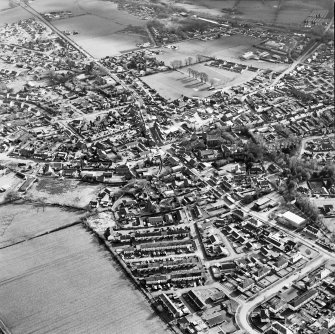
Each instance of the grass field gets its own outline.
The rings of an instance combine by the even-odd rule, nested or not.
[[[76,207],[80,208],[84,208],[88,205],[91,200],[95,199],[97,194],[102,187],[102,185],[98,184],[94,184],[86,183],[75,180],[67,179],[61,180],[57,178],[43,178],[28,191],[27,198],[35,200],[40,200],[45,203],[67,205]]]
[[[50,206],[44,206],[25,204],[8,204],[0,206],[0,248],[33,237],[37,235],[66,225],[70,223],[78,221],[84,215],[83,211],[72,210],[67,208],[54,207]]]
[[[150,86],[155,88],[164,98],[173,100],[179,98],[182,94],[189,97],[205,97],[213,94],[213,90],[208,90],[210,84],[206,83],[202,83],[198,80],[188,75],[187,68],[184,68],[177,71],[172,71],[154,74],[149,76],[143,77],[142,80]],[[203,64],[197,64],[189,67],[201,72],[205,72],[209,76],[209,80],[213,79],[214,83],[213,85],[215,89],[220,89],[237,85],[250,80],[255,77],[257,73],[248,71],[246,71],[241,74],[212,67],[206,66]]]
[[[126,334],[132,333],[141,334],[155,334],[168,333],[164,325],[147,303],[141,293],[130,282],[105,250],[99,246],[93,237],[80,226],[75,226],[70,228],[3,249],[0,258],[0,318],[13,334],[73,333]]]

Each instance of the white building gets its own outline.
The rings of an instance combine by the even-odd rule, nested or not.
[[[292,226],[297,228],[302,226],[306,221],[307,220],[295,214],[290,211],[287,211],[277,217],[281,218],[287,223]]]

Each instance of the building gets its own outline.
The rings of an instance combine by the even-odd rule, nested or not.
[[[263,197],[259,199],[255,202],[254,206],[255,210],[260,211],[264,209],[270,204],[271,200],[271,199],[267,197]]]
[[[315,298],[318,294],[318,291],[314,289],[310,290],[309,290],[304,293],[303,294],[296,297],[289,303],[288,302],[288,306],[291,310],[296,311],[311,300]]]
[[[243,293],[244,292],[252,288],[255,284],[253,280],[249,278],[245,278],[237,287],[238,290]]]
[[[176,306],[171,300],[165,293],[162,293],[158,298],[158,300],[165,309],[171,316],[175,318],[180,317],[183,315],[182,311],[176,307]]]
[[[271,328],[274,333],[283,334],[293,334],[293,332],[288,328],[282,324],[278,322],[274,322],[271,326]]]
[[[286,211],[286,212],[278,216],[281,220],[282,220],[287,224],[296,228],[301,227],[306,221],[307,220],[295,214],[290,211]]]
[[[205,303],[202,299],[197,293],[192,290],[190,290],[187,294],[188,299],[192,302],[192,307],[196,309],[194,310],[197,311],[202,310],[206,308],[206,304]]]

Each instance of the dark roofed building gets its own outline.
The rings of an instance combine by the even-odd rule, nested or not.
[[[314,289],[310,290],[309,290],[293,299],[288,305],[288,306],[291,310],[295,311],[302,307],[303,305],[307,303],[318,295],[318,291]]]
[[[212,317],[207,319],[206,321],[207,325],[211,328],[216,326],[224,322],[225,320],[225,316],[222,314],[217,314]]]

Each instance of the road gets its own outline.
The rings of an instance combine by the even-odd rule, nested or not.
[[[278,84],[279,81],[286,75],[287,75],[294,70],[294,68],[304,61],[311,52],[313,52],[319,47],[320,43],[319,42],[315,42],[301,55],[284,71],[278,76],[275,79],[271,84],[270,86],[272,87]]]
[[[321,44],[320,42],[316,41],[309,47],[309,48],[292,63],[287,69],[278,76],[270,86],[274,86],[286,75],[293,71],[296,66],[307,58],[309,54],[317,50],[317,49]],[[322,34],[323,37],[328,31],[331,27],[334,21],[334,16],[327,26]]]
[[[260,304],[265,300],[270,298],[278,293],[282,289],[286,286],[290,285],[296,280],[319,267],[325,262],[325,258],[321,256],[309,262],[307,266],[301,269],[297,269],[294,274],[292,274],[288,277],[283,279],[278,283],[271,287],[262,291],[260,295],[253,299],[245,302],[238,307],[236,314],[236,321],[240,328],[243,328],[249,334],[259,334],[259,332],[253,328],[249,322],[249,317],[253,309]]]
[[[283,279],[278,283],[261,292],[263,293],[254,299],[244,302],[239,308],[236,315],[236,320],[241,329],[246,330],[248,334],[260,334],[250,326],[248,319],[251,310],[265,299],[270,297],[276,293],[285,286],[292,284],[300,275],[304,275],[321,265],[326,259],[334,255],[330,253],[295,234],[283,228],[276,225],[276,227],[285,231],[285,233],[291,236],[295,239],[299,239],[303,243],[318,250],[323,255],[309,262],[308,265],[299,272],[298,270],[293,274],[288,277]],[[60,31],[44,18],[29,5],[20,5],[26,10],[36,17],[51,29],[60,37],[81,53],[88,59],[96,64],[96,65],[117,82],[118,82],[127,90],[132,92],[134,97],[139,103],[140,107],[145,104],[142,98],[135,90],[131,88],[114,73],[113,73],[90,54],[71,39]],[[284,76],[290,72],[312,52],[318,47],[319,42],[315,42],[295,61],[291,65],[291,66],[278,76],[272,84],[271,86],[275,86]],[[264,222],[264,217],[259,216],[257,213],[248,211],[248,213]],[[140,109],[139,113],[145,126],[146,124],[141,109]],[[212,191],[214,188],[205,181],[204,182]],[[202,178],[196,170],[195,173],[201,180]],[[324,35],[331,26],[331,23],[325,30]],[[236,206],[245,211],[244,207]],[[267,221],[264,223],[272,224]]]

